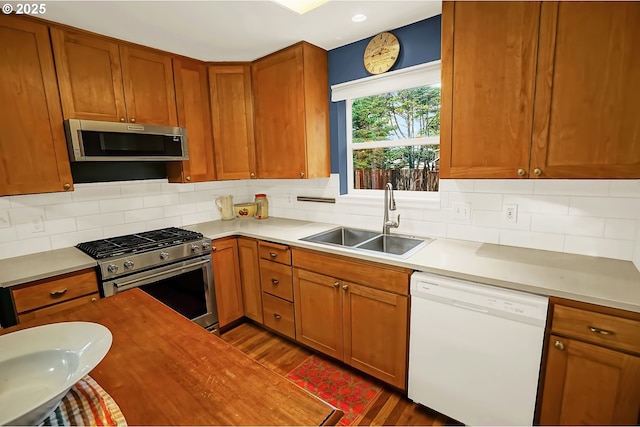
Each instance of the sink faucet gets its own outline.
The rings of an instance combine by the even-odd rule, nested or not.
[[[385,187],[384,198],[384,207],[383,230],[383,234],[386,235],[390,234],[390,228],[398,228],[400,221],[400,215],[397,215],[395,222],[389,219],[389,211],[396,211],[396,205],[395,200],[393,194],[393,187],[391,183],[387,183]]]

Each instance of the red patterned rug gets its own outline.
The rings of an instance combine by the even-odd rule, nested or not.
[[[348,372],[341,367],[317,356],[312,355],[296,368],[288,373],[286,377],[300,387],[308,391],[344,412],[344,416],[339,421],[339,425],[349,426],[353,424],[368,406],[380,393],[381,387],[362,377]]]

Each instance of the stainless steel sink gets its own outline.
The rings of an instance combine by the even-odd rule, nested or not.
[[[345,227],[338,227],[333,229],[302,238],[301,240],[317,243],[343,247],[347,247],[351,249],[373,252],[383,253],[403,258],[406,258],[413,254],[432,241],[432,239],[422,239],[393,235],[384,235],[378,232]]]
[[[310,236],[300,239],[302,240],[319,243],[329,244],[341,246],[353,247],[375,237],[380,235],[380,233],[367,230],[343,227],[340,227],[333,229]]]
[[[377,237],[367,241],[358,246],[358,249],[370,250],[373,251],[396,255],[403,255],[408,256],[421,248],[431,241],[431,239],[426,240],[392,235],[380,235]]]

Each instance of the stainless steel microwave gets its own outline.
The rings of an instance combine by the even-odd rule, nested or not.
[[[69,119],[64,122],[70,161],[173,161],[188,160],[187,134],[185,128],[125,123]]]

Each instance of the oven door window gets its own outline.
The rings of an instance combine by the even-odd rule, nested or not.
[[[184,316],[190,319],[194,319],[200,316],[207,314],[206,297],[206,287],[204,282],[202,269],[193,270],[179,275],[141,286],[140,288],[161,302],[170,307]]]

